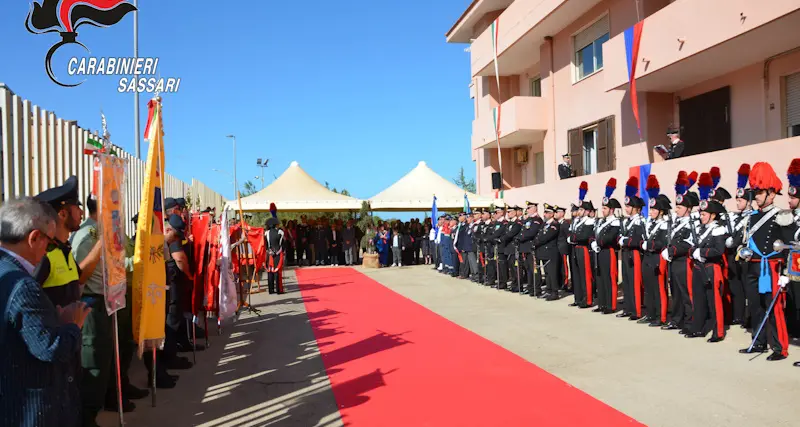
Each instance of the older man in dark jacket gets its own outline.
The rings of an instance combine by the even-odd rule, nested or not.
[[[56,213],[49,205],[31,198],[7,201],[0,209],[0,299],[0,312],[3,316],[0,330],[0,425],[29,427],[48,426],[72,427],[78,425],[80,418],[80,404],[77,375],[80,366],[81,328],[86,316],[91,310],[82,302],[74,302],[65,307],[55,307],[32,275],[35,266],[44,256],[56,232]]]

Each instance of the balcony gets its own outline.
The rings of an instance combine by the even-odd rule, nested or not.
[[[643,92],[672,92],[720,76],[794,48],[800,46],[800,0],[769,0],[768,5],[764,2],[739,0],[679,0],[665,7],[644,20],[637,70],[637,90]],[[604,75],[606,91],[619,89],[629,82],[624,32],[604,43]]]
[[[598,4],[602,0],[516,0],[498,17],[498,62],[501,75],[510,75],[519,74],[539,61],[540,46],[545,36],[552,36],[559,32]],[[494,75],[491,26],[470,45],[472,76],[485,76]]]
[[[549,114],[549,99],[540,97],[517,96],[503,103],[501,109],[502,113],[500,123],[500,145],[504,148],[510,148],[525,145],[534,145],[534,151],[541,151],[544,137],[548,128]],[[492,111],[488,110],[480,118],[473,121],[472,148],[474,150],[495,144],[496,140],[492,117]]]

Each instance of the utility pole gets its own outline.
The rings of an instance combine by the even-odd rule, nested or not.
[[[263,190],[265,186],[264,181],[264,169],[268,167],[268,165],[269,159],[265,159],[259,158],[257,160],[257,167],[261,168],[260,178],[262,183],[262,185],[261,189]]]

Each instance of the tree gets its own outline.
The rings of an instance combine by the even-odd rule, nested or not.
[[[462,166],[457,177],[453,179],[453,182],[459,187],[468,192],[475,193],[476,189],[475,180],[473,179],[467,180],[464,173],[464,169]]]
[[[251,195],[257,192],[258,191],[254,183],[253,182],[248,180],[244,184],[241,192],[241,196],[244,197]]]

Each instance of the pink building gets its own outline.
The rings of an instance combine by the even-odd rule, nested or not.
[[[770,161],[785,182],[785,171],[793,157],[800,157],[800,0],[475,0],[446,34],[448,43],[468,43],[471,57],[470,95],[475,104],[471,148],[477,171],[478,194],[493,194],[492,173],[501,171],[493,117],[500,106],[499,139],[504,196],[509,205],[531,199],[563,205],[575,200],[580,180],[589,181],[589,196],[597,205],[609,176],[620,180],[617,198],[622,198],[630,168],[652,163],[652,172],[658,176],[664,192],[670,196],[678,170],[705,172],[714,164],[722,169],[722,186],[735,191],[737,169],[742,162]],[[631,105],[625,31],[641,19],[643,23],[635,73],[641,132],[640,137]],[[681,137],[686,143],[686,158],[664,161],[653,148],[660,144],[669,145],[665,132],[670,124],[681,127]],[[563,153],[571,153],[578,178],[560,180],[556,169]],[[493,43],[496,37],[497,67]]]

